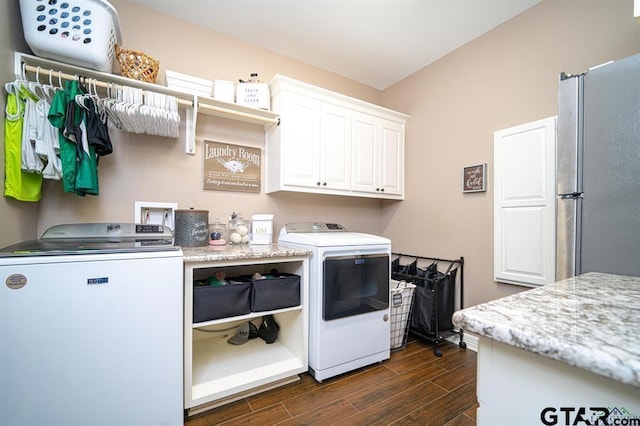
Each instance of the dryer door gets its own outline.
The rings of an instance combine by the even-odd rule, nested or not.
[[[323,320],[327,321],[388,309],[389,305],[389,256],[386,252],[378,254],[340,256],[336,257],[327,257],[324,261],[322,315]]]

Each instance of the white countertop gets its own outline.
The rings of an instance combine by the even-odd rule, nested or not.
[[[237,245],[232,245],[228,244],[223,246],[182,247],[184,263],[195,262],[226,261],[233,260],[274,258],[281,257],[286,257],[307,256],[311,254],[310,250],[295,248],[283,247],[276,244],[262,245],[241,244]]]
[[[640,388],[640,277],[635,277],[596,273],[590,273],[533,289],[458,311],[453,316],[453,323],[464,330],[565,363]]]

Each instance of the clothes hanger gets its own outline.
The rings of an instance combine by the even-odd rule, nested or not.
[[[43,86],[40,81],[39,78],[40,66],[38,66],[36,70],[36,74],[35,77],[36,81],[29,81],[28,84],[28,88],[40,99],[45,97],[46,95],[44,91]],[[41,96],[37,94],[39,89]]]
[[[28,98],[36,102],[40,99],[29,87],[29,83],[26,78],[26,63],[23,62],[21,67],[22,71],[20,78],[14,81],[17,90],[17,94],[23,97]]]

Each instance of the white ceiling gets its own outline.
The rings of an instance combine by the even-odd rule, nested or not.
[[[382,90],[410,75],[536,4],[542,0],[180,0],[131,0],[136,3],[213,30]]]

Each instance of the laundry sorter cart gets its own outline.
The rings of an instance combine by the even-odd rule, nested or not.
[[[465,348],[463,329],[455,330],[452,320],[452,316],[455,311],[463,308],[464,282],[464,257],[452,260],[418,256],[398,253],[392,253],[392,272],[391,276],[393,280],[404,281],[415,285],[411,312],[408,329],[410,335],[432,342],[434,346],[434,354],[439,357],[442,353],[438,346],[451,336],[459,335],[459,347]],[[460,298],[456,304],[456,296]]]
[[[391,279],[391,321],[390,325],[391,329],[391,339],[390,346],[391,350],[397,350],[405,348],[407,342],[409,330],[409,323],[411,316],[415,288],[415,284],[410,283],[405,280],[397,280]]]

